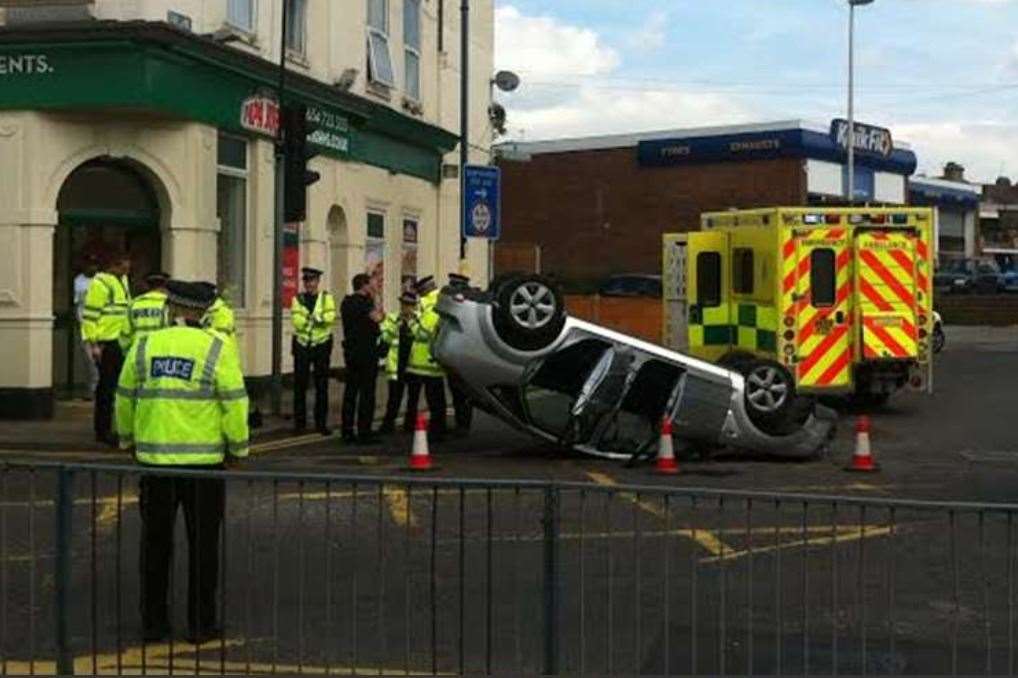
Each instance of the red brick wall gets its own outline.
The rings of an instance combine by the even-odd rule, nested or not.
[[[786,159],[694,164],[665,168],[641,168],[637,164],[635,147],[626,149],[535,155],[528,162],[500,161],[503,174],[503,227],[501,244],[539,244],[542,249],[542,269],[566,280],[590,280],[621,272],[660,273],[661,237],[663,233],[698,229],[701,212],[737,208],[806,204],[806,180],[802,159]]]

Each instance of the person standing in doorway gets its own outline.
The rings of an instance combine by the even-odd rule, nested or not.
[[[96,390],[93,422],[96,441],[117,447],[117,439],[112,430],[112,421],[115,391],[123,362],[123,354],[119,340],[124,332],[131,298],[128,276],[131,268],[131,258],[125,251],[118,251],[108,255],[103,271],[96,274],[89,285],[85,297],[81,331],[82,339],[88,344],[90,356],[98,368],[99,378]]]
[[[413,291],[404,291],[400,298],[400,312],[387,313],[381,325],[381,341],[387,349],[385,366],[388,385],[388,397],[385,415],[379,433],[388,434],[395,432],[396,421],[406,390],[407,377],[406,371],[413,342],[413,334],[409,324],[415,315],[418,299]],[[412,432],[414,424],[414,413],[407,409],[403,427],[404,432]]]
[[[140,480],[139,504],[142,520],[140,559],[142,632],[146,642],[162,641],[172,633],[167,597],[178,506],[183,505],[189,554],[187,609],[188,641],[199,645],[222,635],[217,619],[220,535],[224,510],[225,487],[222,478],[158,475],[161,469],[186,468],[204,471],[221,468],[249,455],[248,399],[237,353],[232,342],[215,331],[201,327],[200,318],[214,298],[205,287],[192,283],[169,281],[168,302],[172,315],[185,324],[157,330],[135,341],[127,355],[117,390],[116,410],[121,449],[131,452],[146,472]]]
[[[162,272],[152,272],[145,279],[148,290],[143,294],[133,299],[130,305],[128,315],[128,321],[125,325],[120,341],[122,349],[125,353],[137,339],[154,331],[168,326],[169,322],[166,300],[167,296],[166,285],[169,279],[169,274]]]
[[[345,297],[341,305],[341,313],[344,335],[343,347],[346,370],[346,378],[342,409],[342,437],[344,442],[375,443],[378,439],[371,433],[375,407],[375,394],[379,357],[379,325],[384,315],[376,306],[371,277],[366,274],[357,274],[352,281],[353,293]]]
[[[336,305],[333,296],[327,291],[319,289],[322,271],[314,268],[304,267],[302,273],[304,292],[295,296],[291,306],[293,329],[292,351],[294,358],[294,422],[295,432],[302,433],[306,426],[306,393],[312,368],[314,372],[315,398],[315,418],[316,430],[325,437],[332,434],[327,425],[328,410],[329,366],[333,345],[333,331],[336,319]]]
[[[422,389],[424,391],[430,416],[429,430],[436,441],[444,437],[447,429],[446,414],[446,399],[443,368],[435,361],[431,351],[431,344],[438,330],[439,317],[435,308],[439,293],[433,276],[428,276],[418,281],[416,288],[419,299],[417,311],[410,321],[410,328],[414,337],[407,368],[408,378],[408,394],[407,411],[416,415]]]
[[[78,342],[83,356],[89,379],[88,384],[88,395],[83,400],[90,400],[94,398],[98,382],[98,368],[92,357],[90,344],[84,339],[80,330],[83,324],[85,298],[90,284],[97,271],[97,261],[94,255],[89,254],[84,257],[80,271],[75,277],[73,283],[74,296],[73,300],[79,331]]]

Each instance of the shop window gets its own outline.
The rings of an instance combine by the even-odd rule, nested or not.
[[[405,91],[408,97],[418,101],[421,99],[420,86],[421,23],[420,18],[420,0],[404,0],[404,21]]]
[[[812,305],[816,307],[829,307],[834,305],[836,300],[836,281],[835,254],[834,249],[814,249],[811,253],[810,287],[812,298]]]
[[[696,303],[702,307],[716,307],[720,305],[721,299],[721,257],[719,252],[702,252],[697,255],[697,298]]]
[[[394,87],[394,76],[392,60],[389,50],[388,2],[387,0],[367,0],[368,4],[367,66],[368,77],[371,82],[389,87]]]
[[[307,0],[286,0],[287,22],[286,47],[289,51],[302,55],[306,53],[307,15]]]
[[[227,22],[233,26],[246,32],[250,33],[254,32],[254,0],[228,0],[227,9]]]
[[[217,282],[221,293],[231,305],[239,308],[245,305],[247,197],[247,141],[221,134],[218,141],[217,213],[220,223],[217,245]]]
[[[403,223],[401,272],[401,292],[412,288],[417,278],[417,256],[419,223],[416,218],[404,218]]]
[[[738,294],[752,294],[754,290],[754,263],[753,250],[746,248],[734,248],[732,254],[732,279],[733,293]]]

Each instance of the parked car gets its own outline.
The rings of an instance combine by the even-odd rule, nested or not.
[[[675,437],[695,445],[725,446],[750,451],[760,451],[793,458],[808,458],[822,452],[833,433],[837,416],[833,411],[786,391],[771,393],[769,405],[779,401],[786,418],[778,425],[773,407],[759,408],[749,399],[746,378],[740,373],[565,315],[562,293],[545,277],[530,275],[497,279],[486,291],[465,286],[444,288],[436,309],[443,319],[433,347],[434,355],[480,408],[533,435],[591,455],[621,459],[654,452],[663,418],[671,419]]]
[[[1002,272],[1003,284],[1003,291],[1010,293],[1018,292],[1018,269],[1010,268]]]
[[[662,298],[662,279],[661,275],[639,274],[619,274],[611,276],[602,283],[597,292],[602,296],[624,296],[628,297],[641,296]]]
[[[994,260],[990,259],[959,259],[946,262],[934,275],[934,287],[941,292],[952,293],[975,293],[990,294],[1002,292],[1006,288],[1005,277]]]

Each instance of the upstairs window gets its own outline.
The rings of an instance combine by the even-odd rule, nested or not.
[[[420,0],[404,0],[404,26],[405,92],[407,96],[415,101],[419,101],[421,97],[420,88],[421,23],[420,14]]]
[[[246,32],[250,33],[254,32],[254,0],[228,0],[227,9],[227,22],[231,25]]]
[[[287,20],[286,49],[292,52],[303,55],[306,53],[307,20],[307,0],[285,0],[286,4]]]
[[[369,81],[388,87],[394,87],[394,76],[392,60],[389,50],[388,0],[368,0],[367,70]]]

